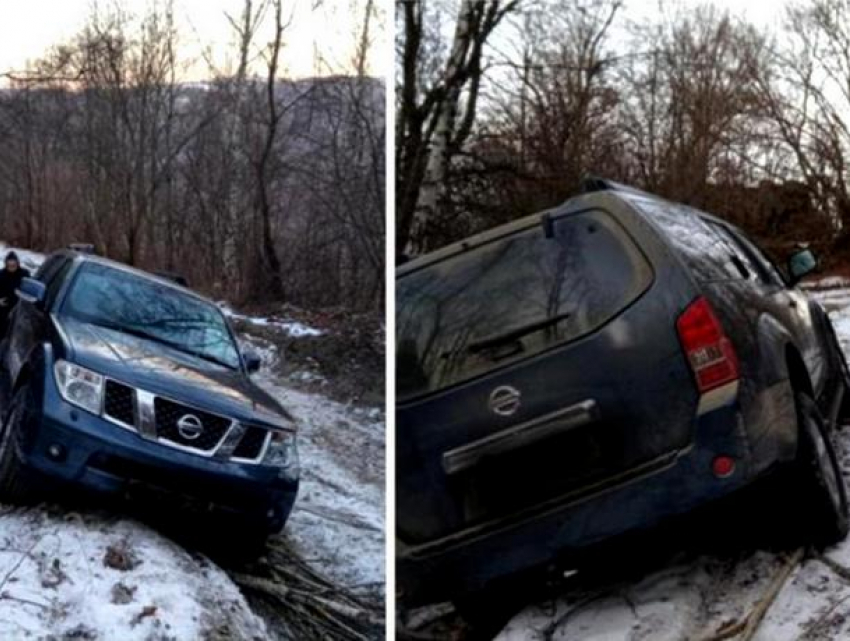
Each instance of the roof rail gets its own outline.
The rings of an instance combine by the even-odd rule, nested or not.
[[[659,197],[634,187],[608,179],[592,175],[586,175],[582,180],[580,189],[580,193],[584,194],[602,191],[614,191],[628,193],[640,196],[656,198]]]
[[[614,189],[616,184],[606,179],[590,174],[588,174],[582,178],[580,186],[580,193],[589,193]]]
[[[172,272],[164,271],[158,271],[154,273],[160,277],[171,281],[184,287],[188,287],[188,282],[186,278],[180,274]]]
[[[76,252],[88,254],[95,254],[95,248],[94,244],[90,243],[72,243],[68,245],[68,249]]]

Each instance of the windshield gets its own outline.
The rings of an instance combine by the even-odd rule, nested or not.
[[[652,280],[651,268],[637,246],[614,219],[599,210],[555,218],[548,236],[543,225],[526,229],[402,276],[397,283],[397,394],[402,401],[456,384],[585,335],[609,321],[647,289]]]
[[[87,263],[81,267],[63,304],[62,313],[86,322],[142,337],[168,345],[178,350],[233,369],[240,368],[239,354],[222,314],[215,306],[173,288],[125,271],[93,263]]]

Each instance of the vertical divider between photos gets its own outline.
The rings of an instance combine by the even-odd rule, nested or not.
[[[394,76],[395,20],[389,19],[388,24],[389,35],[386,40],[386,55],[389,62],[386,66],[385,90],[386,110],[386,161],[385,200],[386,204],[385,251],[386,283],[385,292],[386,321],[385,326],[386,348],[385,379],[386,383],[385,396],[386,409],[385,416],[385,543],[386,551],[385,574],[386,606],[386,636],[387,640],[396,638],[395,595],[395,439],[395,265],[396,258],[395,245],[396,226],[395,221],[395,91]],[[392,15],[393,7],[387,7],[387,14]]]

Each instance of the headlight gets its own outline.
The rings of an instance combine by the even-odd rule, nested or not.
[[[287,431],[272,431],[270,444],[261,464],[279,467],[278,477],[294,481],[298,480],[300,472],[299,458],[296,443],[296,433]]]
[[[100,414],[101,410],[104,386],[104,380],[102,375],[72,363],[59,359],[55,364],[54,369],[57,386],[61,395],[66,401],[94,414]]]

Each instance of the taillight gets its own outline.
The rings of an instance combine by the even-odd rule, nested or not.
[[[703,297],[699,297],[681,314],[676,323],[679,338],[695,376],[699,392],[703,393],[739,379],[738,359],[732,344],[708,301]]]

